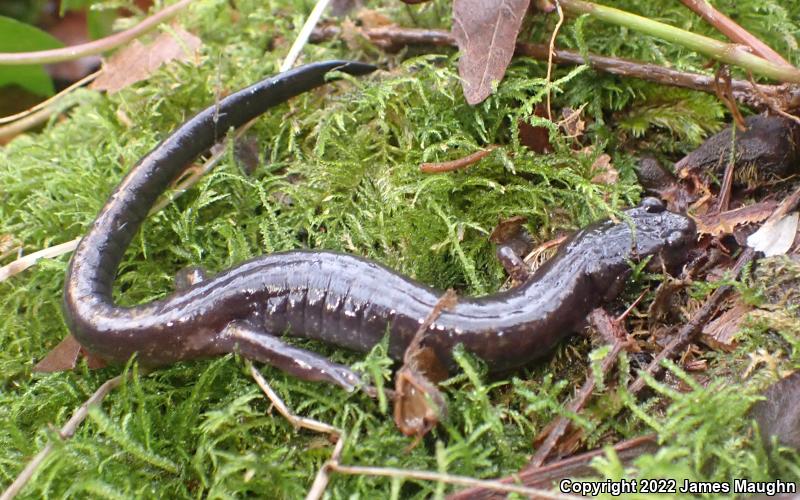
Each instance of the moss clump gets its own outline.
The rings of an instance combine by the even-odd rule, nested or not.
[[[466,105],[461,95],[453,53],[404,58],[332,42],[305,48],[305,61],[350,57],[379,63],[384,70],[368,78],[337,83],[299,97],[267,113],[252,130],[263,162],[251,176],[240,171],[231,147],[224,161],[195,188],[146,222],[123,261],[116,291],[120,303],[137,304],[162,296],[172,290],[172,275],[186,265],[201,265],[213,271],[267,252],[304,247],[342,250],[373,258],[429,284],[469,294],[494,292],[505,280],[486,237],[501,216],[527,215],[530,230],[542,240],[563,229],[573,229],[638,201],[631,151],[643,140],[673,154],[690,148],[722,120],[719,105],[705,96],[595,74],[584,68],[558,69],[553,89],[556,107],[586,105],[591,122],[584,140],[593,153],[579,155],[553,126],[554,155],[535,155],[519,143],[517,127],[544,97],[544,65],[517,59],[496,94],[475,109]],[[25,496],[172,497],[301,497],[332,448],[315,434],[296,431],[269,409],[238,358],[231,357],[178,364],[143,376],[134,361],[126,368],[133,375],[86,421],[73,439],[61,444],[24,492]],[[78,94],[79,106],[39,134],[17,138],[0,152],[0,234],[11,234],[30,251],[80,236],[123,173],[180,122],[221,95],[275,72],[311,2],[242,0],[198,3],[179,19],[204,40],[202,66],[170,64],[144,82],[110,97],[87,91]],[[410,442],[395,430],[386,404],[323,385],[300,382],[266,366],[262,370],[292,410],[349,430],[342,462],[436,470],[485,478],[513,472],[528,459],[533,438],[571,396],[570,386],[582,380],[589,343],[576,337],[546,361],[512,377],[489,381],[479,361],[459,354],[461,373],[445,383],[451,417],[412,452],[401,452]],[[119,372],[119,368],[48,375],[31,374],[31,367],[67,333],[59,308],[66,258],[46,261],[0,285],[0,429],[0,478],[7,485],[52,435],[47,426],[62,423],[103,381]],[[758,445],[751,441],[742,414],[757,386],[713,391],[714,405],[691,403],[709,396],[709,388],[693,387],[687,395],[670,394],[673,410],[652,412],[622,397],[611,382],[592,410],[577,420],[595,446],[659,428],[666,446],[659,454],[636,463],[647,474],[680,477],[791,477],[791,468],[765,471]],[[616,29],[585,22],[581,33],[565,29],[559,43],[699,70],[704,60],[649,39],[634,39]],[[432,483],[337,476],[328,488],[332,496],[432,496],[446,490]],[[798,31],[789,6],[746,2],[735,7],[753,30],[781,49],[785,34]],[[449,3],[433,1],[410,14],[399,2],[384,2],[375,7],[404,25],[448,26]],[[468,171],[436,177],[419,174],[418,163],[460,157],[490,143],[502,146]],[[389,363],[380,346],[367,358],[306,340],[297,342],[342,362],[360,363],[379,380],[389,380]],[[665,17],[684,27],[704,29],[688,12],[665,0],[646,4],[616,1],[615,5]],[[611,154],[621,180],[613,185],[591,183],[593,159],[604,151]],[[620,407],[623,400],[630,410],[622,420],[610,420],[603,408]],[[700,424],[706,448],[681,438]],[[551,19],[533,20],[532,37],[549,29]],[[742,436],[730,453],[711,449],[728,443],[732,436]],[[622,473],[613,463],[599,469],[609,477]],[[678,119],[672,109],[681,102],[688,111]],[[668,457],[680,457],[677,467],[668,465]]]

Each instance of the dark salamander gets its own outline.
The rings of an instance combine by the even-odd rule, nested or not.
[[[75,251],[66,276],[64,306],[67,323],[75,338],[89,351],[109,361],[123,362],[136,352],[142,364],[157,365],[232,352],[276,366],[303,379],[328,381],[352,390],[359,382],[357,374],[316,354],[283,343],[282,334],[311,338],[360,351],[369,350],[389,332],[391,357],[399,358],[424,319],[429,315],[443,293],[360,257],[325,251],[292,251],[257,257],[208,279],[186,286],[164,299],[134,307],[119,307],[112,302],[112,288],[122,255],[155,201],[188,163],[219,140],[232,127],[240,126],[271,107],[326,82],[326,73],[336,70],[354,75],[365,75],[376,68],[357,62],[331,61],[307,65],[264,80],[229,96],[187,121],[135,165],[116,189]],[[458,343],[485,360],[492,370],[507,370],[544,355],[582,322],[589,311],[618,294],[630,270],[630,261],[654,255],[671,262],[682,259],[695,236],[694,225],[689,218],[666,211],[658,200],[648,199],[639,207],[625,211],[627,222],[601,222],[574,234],[557,255],[520,286],[512,290],[478,298],[464,298],[434,321],[423,340],[447,366],[452,366],[452,350]]]

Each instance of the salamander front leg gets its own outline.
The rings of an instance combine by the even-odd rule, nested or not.
[[[361,384],[360,377],[348,367],[335,363],[320,355],[287,344],[276,337],[252,324],[245,321],[234,321],[226,328],[223,337],[232,343],[234,350],[247,358],[269,364],[291,375],[304,380],[313,381],[324,381],[338,385],[351,392]]]
[[[521,283],[525,282],[531,274],[527,265],[511,246],[505,245],[498,245],[496,249],[496,256],[504,268],[514,281]]]
[[[527,264],[523,261],[522,256],[527,255],[533,248],[534,244],[533,239],[523,225],[526,219],[520,216],[516,216],[501,221],[495,228],[489,238],[496,246],[496,256],[510,277],[518,284],[526,281],[531,274]]]

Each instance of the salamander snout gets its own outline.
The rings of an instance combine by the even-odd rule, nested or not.
[[[648,225],[656,230],[646,245],[654,257],[653,262],[654,269],[660,270],[662,263],[669,269],[673,269],[685,262],[688,258],[689,251],[692,247],[696,239],[696,226],[692,219],[684,215],[667,211],[664,207],[661,212],[654,216],[655,220],[651,221]]]
[[[693,220],[684,215],[668,211],[664,203],[656,198],[644,198],[639,206],[625,211],[635,225],[635,231],[631,235],[635,241],[637,254],[640,259],[652,255],[651,265],[654,270],[660,268],[662,262],[669,267],[673,267],[685,261],[688,256],[688,252],[695,240],[696,230]]]
[[[652,213],[652,214],[664,212],[666,208],[665,204],[659,199],[654,197],[648,197],[643,199],[641,203],[641,207],[648,213]]]

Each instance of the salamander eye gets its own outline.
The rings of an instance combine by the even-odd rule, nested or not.
[[[664,211],[666,207],[662,201],[654,197],[647,197],[642,200],[641,205],[647,213],[660,213]]]

